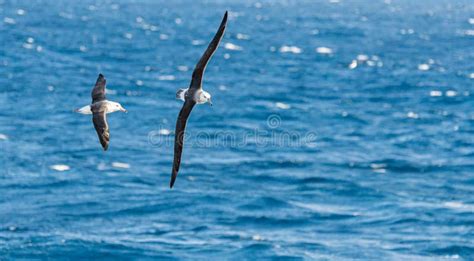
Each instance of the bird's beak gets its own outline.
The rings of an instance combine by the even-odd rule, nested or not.
[[[211,99],[209,99],[208,102],[210,106],[213,106]]]
[[[127,113],[129,112],[125,109],[123,108],[122,108],[121,107],[121,111]]]

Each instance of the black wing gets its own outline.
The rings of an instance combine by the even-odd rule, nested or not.
[[[96,102],[102,101],[106,99],[105,93],[106,81],[105,77],[101,74],[99,74],[98,78],[94,87],[91,93],[92,99],[92,104]]]
[[[206,67],[208,62],[217,48],[221,40],[225,30],[227,22],[228,12],[226,11],[222,21],[218,30],[204,53],[197,64],[193,72],[191,84],[189,89],[197,89],[201,88],[202,78]]]
[[[109,128],[106,119],[106,110],[101,110],[99,111],[94,111],[93,114],[93,120],[94,126],[98,135],[98,137],[102,146],[105,152],[108,149],[110,138]]]
[[[183,146],[183,142],[187,120],[193,108],[196,103],[190,99],[186,99],[180,112],[176,124],[175,135],[174,154],[174,158],[171,179],[170,184],[170,188],[172,188],[175,182],[179,169],[180,165]]]

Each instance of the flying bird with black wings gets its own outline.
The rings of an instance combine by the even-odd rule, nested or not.
[[[193,108],[196,104],[200,104],[209,103],[212,107],[211,95],[202,89],[202,81],[204,72],[210,59],[216,50],[223,36],[227,22],[228,12],[226,11],[218,30],[208,47],[197,64],[193,72],[191,82],[189,88],[177,90],[176,98],[184,101],[184,103],[177,119],[175,132],[174,155],[170,185],[171,189],[175,182],[180,167],[184,136],[187,120]]]
[[[82,114],[91,114],[94,116],[92,118],[94,126],[98,135],[99,140],[105,152],[108,148],[110,139],[110,135],[109,128],[106,118],[106,114],[118,111],[127,112],[122,106],[122,105],[116,102],[106,100],[106,81],[105,77],[100,73],[94,87],[91,93],[92,99],[92,103],[81,108],[75,111]]]

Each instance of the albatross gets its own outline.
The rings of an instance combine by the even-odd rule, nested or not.
[[[179,89],[176,94],[176,98],[185,101],[179,113],[176,123],[174,150],[174,157],[170,184],[170,188],[172,188],[175,182],[180,167],[184,134],[188,118],[193,108],[197,104],[202,104],[207,103],[212,106],[211,95],[202,89],[202,80],[205,69],[210,59],[216,50],[223,36],[226,26],[228,13],[226,11],[218,30],[204,53],[196,65],[194,70],[189,88],[185,89]]]
[[[99,140],[105,152],[108,148],[110,139],[109,127],[106,118],[106,114],[118,111],[127,112],[120,103],[106,100],[106,81],[105,77],[100,73],[94,87],[91,93],[92,99],[92,103],[81,108],[75,111],[81,114],[91,114],[94,116],[92,118],[94,126],[98,135]]]

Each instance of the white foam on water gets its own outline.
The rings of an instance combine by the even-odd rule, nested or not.
[[[465,30],[464,33],[466,36],[474,36],[474,30],[468,29],[470,30]]]
[[[363,54],[359,54],[358,56],[357,54],[357,60],[363,62],[367,61],[369,59],[368,55]]]
[[[453,90],[450,90],[446,91],[445,95],[448,97],[453,97],[457,95],[457,92]]]
[[[430,66],[427,64],[419,64],[418,66],[418,70],[422,71],[426,71],[430,69]]]
[[[60,164],[54,164],[56,165],[52,165],[49,167],[53,170],[61,172],[70,170],[70,167],[68,165]]]
[[[439,97],[443,95],[441,91],[436,90],[432,90],[431,92],[430,90],[430,96],[435,97]]]
[[[386,168],[387,165],[382,163],[378,164],[377,163],[374,163],[370,164],[370,167],[373,169],[377,169]]]
[[[158,80],[165,81],[171,81],[175,80],[175,76],[171,75],[162,75],[158,77]]]
[[[236,38],[240,40],[248,40],[250,37],[247,35],[241,33],[237,33]]]
[[[192,39],[191,44],[196,46],[201,45],[203,45],[205,42],[202,40],[193,40]]]
[[[358,64],[357,60],[351,60],[353,61],[349,64],[348,68],[349,66],[349,69],[353,70],[353,69],[357,68]]]
[[[294,201],[289,201],[289,203],[295,206],[306,209],[316,212],[321,213],[334,214],[338,214],[342,215],[347,214],[355,216],[359,216],[361,214],[353,210],[352,208],[344,207],[333,205],[326,204],[310,203],[306,203]]]
[[[117,94],[117,91],[113,89],[106,88],[106,94],[114,95]]]
[[[370,164],[370,166],[373,172],[377,173],[381,173],[382,174],[386,173],[386,169],[384,169],[388,166],[387,165],[382,163],[381,164],[374,163]]]
[[[189,69],[187,66],[181,65],[177,67],[178,70],[184,72],[188,71]]]
[[[4,134],[1,134],[0,132],[0,140],[8,140],[8,136]]]
[[[243,48],[239,46],[232,43],[225,43],[224,46],[224,48],[230,50],[239,51],[243,50]]]
[[[33,44],[25,43],[21,46],[23,46],[23,48],[28,49],[33,49],[34,47],[34,45]]]
[[[75,17],[71,14],[63,12],[60,12],[59,15],[60,17],[71,20],[72,19]]]
[[[121,162],[112,162],[112,167],[117,168],[125,169],[129,169],[130,168],[130,164]]]
[[[102,162],[97,165],[97,169],[102,171],[107,169],[107,165],[104,163]]]
[[[26,14],[26,11],[23,9],[18,9],[17,11],[17,15],[18,15],[22,16]]]
[[[408,118],[417,119],[419,118],[419,115],[417,113],[413,112],[408,112],[407,115]]]
[[[281,46],[279,50],[282,53],[289,53],[300,54],[302,51],[302,49],[296,46],[289,46],[283,45],[285,46]]]
[[[450,201],[451,202],[447,202],[443,203],[443,206],[448,208],[453,209],[465,211],[470,212],[474,212],[474,205],[470,204],[466,204],[462,202]]]
[[[10,24],[16,24],[16,22],[13,18],[7,17],[5,17],[3,21],[5,22],[3,23]]]
[[[328,55],[333,53],[333,50],[331,48],[327,47],[317,47],[316,50],[317,53],[322,54]]]
[[[469,23],[474,25],[474,18],[469,18],[468,21]]]
[[[165,135],[166,136],[171,134],[171,131],[167,129],[160,129],[158,133],[161,135]]]
[[[292,107],[288,104],[280,102],[276,102],[276,104],[275,104],[277,108],[282,109],[289,109]]]

